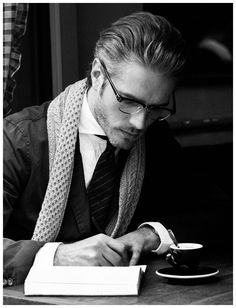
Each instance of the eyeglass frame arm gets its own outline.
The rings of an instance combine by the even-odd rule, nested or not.
[[[148,110],[148,105],[146,105],[146,104],[131,98],[127,98],[120,95],[115,86],[111,78],[103,61],[101,59],[100,61],[101,65],[108,80],[115,94],[116,98],[118,102],[122,102],[122,100],[124,100],[128,99],[128,100],[139,104],[142,105],[143,108]],[[172,93],[173,105],[173,109],[163,106],[157,106],[155,107],[161,110],[166,110],[170,112],[171,114],[172,115],[176,113],[176,105],[175,92]]]

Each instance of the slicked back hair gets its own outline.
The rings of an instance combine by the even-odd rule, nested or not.
[[[148,68],[155,70],[156,69],[161,73],[174,77],[178,76],[182,70],[185,62],[185,43],[179,31],[168,22],[164,17],[152,14],[148,12],[138,12],[121,18],[115,22],[108,28],[102,31],[95,47],[94,58],[97,58],[101,60],[105,63],[109,73],[115,75],[119,73],[119,63],[124,62],[129,62],[133,61],[141,64]],[[88,74],[88,85],[91,86],[91,78]]]

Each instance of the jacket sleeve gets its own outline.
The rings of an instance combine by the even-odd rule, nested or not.
[[[24,189],[25,185],[26,185],[30,170],[29,151],[29,137],[25,135],[18,125],[14,124],[14,122],[6,118],[3,123],[4,134],[3,137],[3,204],[3,216],[4,232],[10,219],[17,201]],[[40,248],[44,245],[44,243],[23,239],[15,242],[13,239],[4,238],[3,245],[3,282],[4,286],[9,286],[23,283],[34,260],[35,255]]]
[[[14,241],[10,239],[4,238],[3,241],[3,249],[4,253],[3,260],[4,265],[3,272],[3,286],[10,286],[19,284],[23,283],[33,263],[35,256],[38,251],[45,243],[30,240],[26,240]]]

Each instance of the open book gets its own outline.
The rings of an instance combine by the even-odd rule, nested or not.
[[[76,266],[47,266],[43,268],[39,266],[33,265],[25,281],[24,288],[25,295],[62,295],[93,296],[124,295],[138,295],[143,274],[146,270],[146,266],[109,267],[87,266],[78,267]]]

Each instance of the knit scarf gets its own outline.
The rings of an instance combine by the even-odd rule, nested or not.
[[[74,155],[80,117],[81,108],[86,88],[86,78],[69,86],[58,96],[50,103],[47,114],[47,128],[49,147],[49,180],[43,203],[37,220],[32,238],[32,240],[49,242],[55,241],[60,230],[66,207],[72,178],[74,163]],[[112,237],[116,237],[124,234],[130,222],[136,208],[139,198],[144,177],[145,161],[145,150],[144,137],[141,137],[135,144],[131,150],[122,173],[120,182],[119,199],[119,207],[118,212],[114,213],[107,226],[105,232]]]

